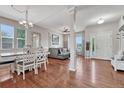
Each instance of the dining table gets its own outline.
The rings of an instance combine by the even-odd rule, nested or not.
[[[8,64],[10,64],[12,74],[13,72],[14,74],[16,61],[16,56],[27,54],[23,52],[19,52],[13,53],[15,52],[11,53],[1,53],[0,56],[0,66]],[[45,50],[45,52],[48,58],[48,54],[50,54],[50,52]],[[48,61],[47,59],[47,63],[50,63]]]
[[[5,57],[0,57],[0,82],[13,78],[13,74],[11,73],[14,73],[15,69],[15,57],[10,57],[12,56],[7,57],[3,56]]]
[[[9,66],[10,64],[11,72],[14,73],[15,69],[16,56],[24,54],[23,52],[19,52],[15,53],[1,53],[0,56],[0,67],[8,64]]]

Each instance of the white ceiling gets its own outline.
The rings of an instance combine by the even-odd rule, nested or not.
[[[78,9],[77,20],[76,25],[77,23],[77,28],[80,30],[82,30],[82,28],[90,25],[96,25],[99,18],[102,18],[100,17],[104,18],[106,24],[108,22],[113,22],[119,20],[120,16],[124,15],[124,6],[112,5],[90,5],[88,6],[84,6],[86,7],[79,6]]]
[[[59,31],[62,30],[63,25],[64,26],[68,26],[69,24],[69,18],[70,16],[68,12],[67,14],[68,9],[72,7],[73,6],[65,5],[32,5],[27,7],[29,7],[29,20],[33,22],[33,23],[42,27],[45,27],[50,29],[54,29]],[[81,6],[77,6],[77,14],[76,21],[77,31],[82,31],[86,26],[91,25],[95,25],[97,21],[100,17],[103,17],[105,19],[105,23],[109,22],[113,22],[114,21],[119,20],[120,16],[124,14],[124,6],[112,5],[80,5]],[[0,16],[6,17],[12,19],[17,20],[17,21],[25,18],[23,13],[20,13],[12,9],[11,6],[5,5],[1,5],[0,8]],[[21,10],[26,10],[24,9],[28,6],[14,6],[18,9]]]

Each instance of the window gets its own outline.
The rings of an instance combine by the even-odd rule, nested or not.
[[[82,37],[81,36],[77,36],[76,39],[77,48],[81,48],[82,46]]]
[[[17,33],[17,47],[20,48],[24,48],[25,44],[25,30],[20,29],[16,29]]]
[[[80,32],[76,34],[76,49],[78,54],[82,54],[83,48],[83,34]]]
[[[14,43],[13,45],[14,41],[13,43],[14,39],[14,27],[9,25],[3,24],[0,25],[1,27],[1,34],[2,32],[1,36],[2,40],[1,39],[2,45],[3,50],[4,49],[8,49],[13,48]]]
[[[38,33],[33,33],[33,37],[32,35],[33,39],[32,43],[33,47],[33,48],[37,48],[40,47],[40,34]]]

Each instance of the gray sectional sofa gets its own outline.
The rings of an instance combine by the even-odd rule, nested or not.
[[[67,49],[63,48],[49,48],[50,55],[49,53],[48,57],[52,58],[63,59],[68,59],[70,57],[70,53]]]

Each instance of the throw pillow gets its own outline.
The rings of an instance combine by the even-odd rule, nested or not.
[[[121,60],[124,61],[124,56],[123,57],[122,55]]]
[[[61,54],[61,52],[59,48],[58,50],[58,54]]]

